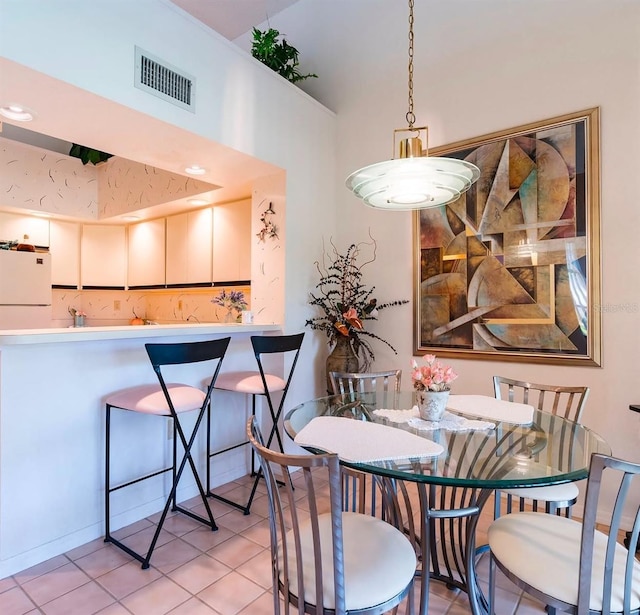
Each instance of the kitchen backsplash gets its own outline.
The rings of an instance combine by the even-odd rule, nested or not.
[[[243,291],[250,310],[250,286],[231,286],[192,290],[168,291],[147,291],[69,290],[53,289],[52,294],[52,327],[67,327],[73,325],[73,318],[70,312],[71,307],[86,314],[85,326],[127,325],[134,316],[163,324],[168,324],[188,321],[205,322],[223,322],[226,314],[226,309],[210,302],[223,288],[228,291]]]

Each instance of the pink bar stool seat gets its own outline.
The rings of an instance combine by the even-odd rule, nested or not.
[[[238,372],[220,373],[214,388],[247,394],[260,395],[264,395],[264,385],[261,377],[259,371],[242,371]],[[265,372],[265,380],[267,384],[267,389],[271,392],[283,391],[286,386],[286,381],[279,377]]]
[[[165,416],[171,415],[167,400],[159,384],[137,386],[121,390],[107,397],[105,403],[112,407],[135,412]],[[191,386],[175,383],[168,383],[167,388],[176,413],[182,413],[200,409],[205,399],[205,393],[199,389]]]

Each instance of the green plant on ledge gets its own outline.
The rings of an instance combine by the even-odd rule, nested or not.
[[[83,165],[90,163],[94,165],[107,160],[114,155],[107,153],[81,145],[73,144],[69,152],[69,156],[78,158],[82,161]]]
[[[253,30],[253,39],[251,51],[252,56],[288,80],[293,83],[312,77],[317,77],[316,73],[303,75],[299,73],[298,69],[299,63],[298,59],[299,53],[296,48],[288,44],[284,37],[280,40],[280,33],[278,30],[271,28],[263,32],[254,27]]]

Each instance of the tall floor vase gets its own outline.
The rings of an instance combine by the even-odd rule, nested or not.
[[[357,356],[353,350],[351,343],[351,338],[341,335],[336,338],[336,343],[332,351],[328,356],[326,360],[326,371],[327,391],[329,395],[334,394],[329,375],[330,372],[359,372],[359,361]]]

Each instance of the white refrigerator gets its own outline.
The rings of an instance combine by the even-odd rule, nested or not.
[[[52,311],[51,268],[51,255],[47,253],[0,250],[0,330],[7,330],[31,328],[49,328],[51,324]]]

